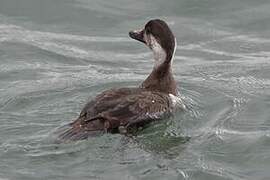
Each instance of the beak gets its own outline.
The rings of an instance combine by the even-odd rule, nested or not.
[[[130,31],[129,34],[130,37],[141,42],[146,43],[144,39],[144,30],[137,30],[133,31]]]

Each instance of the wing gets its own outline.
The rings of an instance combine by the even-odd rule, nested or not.
[[[172,111],[170,98],[165,94],[157,92],[143,91],[130,95],[125,96],[125,98],[118,99],[118,104],[112,108],[102,112],[97,115],[96,118],[103,119],[104,123],[105,129],[114,129],[120,126],[128,127],[136,125],[142,125],[150,122],[154,120],[160,119],[167,115],[169,115]]]
[[[87,103],[83,109],[80,114],[80,117],[84,117],[86,120],[89,119],[90,119],[96,116],[100,113],[107,110],[112,108],[121,102],[119,100],[123,98],[128,95],[133,94],[140,91],[140,89],[136,88],[120,88],[118,89],[113,89],[107,90],[96,96],[94,100],[92,100],[88,103]]]
[[[99,132],[109,131],[110,132],[114,132],[114,130],[119,130],[119,127],[123,127],[126,129],[131,126],[140,126],[148,123],[154,120],[160,119],[167,115],[171,113],[172,109],[172,104],[168,95],[161,93],[156,92],[144,91],[141,89],[136,89],[122,88],[124,89],[113,90],[109,90],[104,92],[99,95],[92,101],[87,104],[82,111],[78,119],[73,122],[64,128],[60,131],[58,136],[60,141],[75,140],[84,139],[90,136],[92,136]]]
[[[56,133],[60,142],[83,139],[87,138],[89,136],[93,136],[100,133],[100,132],[104,132],[105,127],[105,123],[102,117],[94,119],[101,113],[107,111],[116,107],[120,102],[119,100],[125,98],[125,96],[135,93],[141,89],[135,88],[122,88],[118,89],[113,89],[107,90],[96,96],[97,97],[85,105],[78,118],[72,122],[58,129]]]

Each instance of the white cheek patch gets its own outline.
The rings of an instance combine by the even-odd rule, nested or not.
[[[153,35],[147,35],[145,32],[144,35],[144,39],[148,47],[153,51],[154,55],[155,62],[154,67],[154,68],[158,68],[159,66],[165,62],[167,54],[166,52],[159,43]],[[174,57],[177,46],[177,42],[175,38],[174,41],[175,41],[173,53],[172,55],[171,62],[172,62]]]
[[[154,67],[156,68],[160,66],[166,59],[166,53],[165,51],[158,42],[155,38],[154,36],[150,35],[147,37],[145,37],[147,45],[151,48],[154,54],[155,63]],[[145,36],[147,36],[146,34]]]

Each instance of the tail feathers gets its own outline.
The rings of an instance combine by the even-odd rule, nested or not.
[[[55,133],[57,137],[57,142],[66,142],[82,140],[86,139],[89,137],[96,136],[104,133],[104,132],[103,128],[87,128],[87,124],[85,128],[85,126],[77,125],[73,123],[72,123],[65,125],[57,129],[56,133]],[[90,127],[93,127],[93,125],[90,125]]]

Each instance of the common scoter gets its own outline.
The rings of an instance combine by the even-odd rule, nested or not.
[[[92,100],[85,105],[77,119],[64,127],[60,132],[58,136],[60,140],[78,140],[85,139],[94,134],[104,132],[128,133],[130,128],[137,128],[156,120],[172,115],[176,108],[184,108],[184,105],[179,97],[175,81],[173,77],[171,67],[176,48],[176,40],[172,32],[166,23],[162,20],[158,19],[154,19],[149,21],[142,30],[137,30],[129,32],[130,37],[145,44],[153,51],[155,63],[152,72],[140,86],[136,88],[126,88],[110,89],[103,92],[98,95]]]

